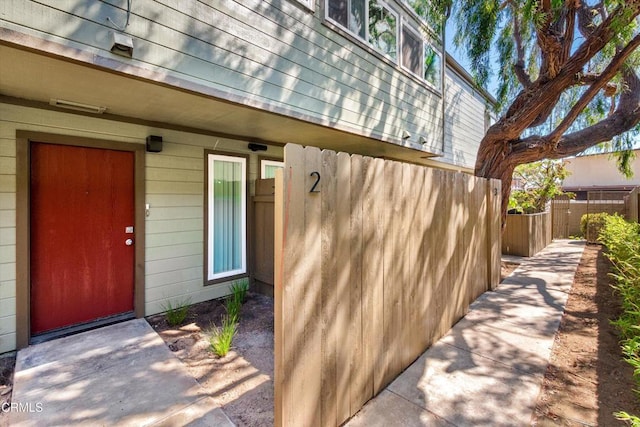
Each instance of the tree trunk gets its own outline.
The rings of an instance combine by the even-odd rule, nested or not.
[[[499,179],[502,185],[501,194],[502,198],[501,203],[501,221],[503,231],[506,224],[506,218],[511,190],[512,177],[515,167],[521,164],[542,160],[545,156],[543,153],[533,150],[526,153],[526,159],[520,154],[516,157],[511,151],[511,146],[513,141],[505,139],[497,139],[490,137],[488,133],[481,142],[478,152],[475,169],[475,175],[480,177],[487,178]]]

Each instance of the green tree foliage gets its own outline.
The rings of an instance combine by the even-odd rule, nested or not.
[[[503,184],[503,209],[506,210],[512,173],[517,165],[545,159],[557,159],[577,154],[597,144],[607,143],[616,149],[627,149],[640,140],[640,55],[638,51],[640,44],[640,0],[481,0],[457,2],[449,0],[436,0],[433,10],[446,16],[449,8],[456,25],[455,42],[468,53],[473,73],[479,84],[486,85],[492,75],[498,80],[498,120],[488,130],[480,145],[475,169],[476,175],[501,179]],[[626,154],[619,158],[624,163],[630,159]]]
[[[544,160],[542,161],[521,165],[515,168],[514,175],[514,180],[520,184],[520,188],[512,191],[509,203],[509,209],[513,209],[526,214],[542,212],[546,210],[547,203],[555,197],[564,193],[561,186],[564,179],[568,176],[568,172],[561,161]]]
[[[633,368],[633,375],[636,386],[635,392],[640,398],[640,224],[628,222],[618,215],[608,215],[606,219],[599,238],[606,247],[606,256],[611,261],[613,273],[611,274],[615,281],[614,287],[620,297],[622,305],[622,312],[618,319],[612,322],[620,331],[622,352],[625,359]],[[633,426],[640,426],[640,418],[636,415],[632,415],[622,411],[615,414],[620,420],[627,421]]]

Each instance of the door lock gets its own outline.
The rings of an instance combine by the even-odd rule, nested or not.
[[[125,244],[125,245],[130,246],[134,245],[133,244],[133,240],[131,239],[126,239]]]

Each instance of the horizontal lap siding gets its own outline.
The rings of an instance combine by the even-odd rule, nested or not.
[[[7,137],[7,132],[2,130],[0,136],[0,353],[15,349],[16,334],[15,336],[16,310],[15,300],[16,294],[16,229],[15,225],[16,213],[16,182],[15,178],[16,162],[15,135],[13,140]]]
[[[474,168],[479,143],[484,135],[484,119],[487,102],[464,80],[451,69],[447,69],[445,96],[446,101],[445,114],[445,139],[446,143],[444,156],[447,162],[469,168]]]
[[[282,253],[275,254],[279,273],[276,277],[276,425],[339,425],[354,414],[465,314],[469,304],[498,281],[500,258],[494,254],[493,238],[499,240],[499,195],[499,183],[467,175],[418,166],[288,144],[285,148],[284,180],[276,190],[278,199],[276,223],[282,225],[276,237],[276,247],[282,246]],[[309,193],[317,171],[321,178],[319,192]]]
[[[366,135],[375,133],[387,138],[397,138],[405,128],[415,135],[422,135],[437,142],[436,131],[440,126],[440,98],[425,87],[322,23],[320,9],[313,15],[289,2],[273,1],[220,2],[216,1],[192,2],[138,0],[134,2],[127,32],[134,36],[135,53],[132,62],[148,68],[159,68],[171,74],[218,89],[235,96],[289,109],[328,123],[337,123],[361,130]],[[125,20],[124,2],[116,1],[87,3],[78,0],[63,2],[3,2],[3,19],[12,24],[28,27],[55,38],[59,42],[95,51],[108,57],[110,27],[105,18],[120,22]]]
[[[164,148],[161,153],[146,153],[146,201],[150,206],[149,215],[146,219],[146,315],[159,312],[167,301],[188,298],[195,302],[222,296],[227,292],[226,285],[203,286],[203,280],[205,149],[211,150],[215,147],[220,151],[246,153],[246,141],[230,140],[131,124],[6,104],[0,104],[0,164],[4,165],[0,170],[0,353],[15,349],[15,322],[16,266],[15,262],[16,216],[15,186],[16,130],[22,130],[76,136],[137,144],[143,144],[148,134],[163,134]],[[256,180],[258,169],[257,156],[251,153],[249,182]],[[270,156],[280,156],[283,150],[278,147],[269,147]]]

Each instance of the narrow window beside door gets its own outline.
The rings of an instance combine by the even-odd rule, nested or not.
[[[284,162],[264,159],[260,161],[261,167],[261,178],[264,179],[275,178],[275,174],[278,169],[282,169],[284,166]]]
[[[209,281],[247,273],[246,240],[246,214],[247,210],[246,191],[246,171],[247,163],[246,158],[224,155],[208,154],[207,200],[208,215],[207,258],[207,277]]]

